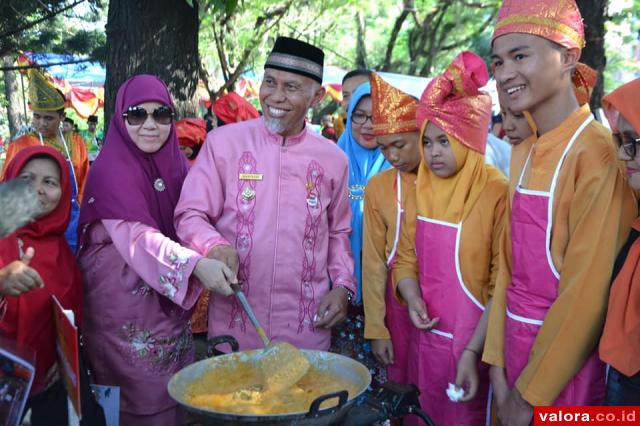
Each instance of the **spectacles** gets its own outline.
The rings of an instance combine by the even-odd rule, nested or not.
[[[150,113],[145,109],[136,105],[135,107],[130,107],[126,112],[122,114],[124,119],[126,119],[127,123],[132,126],[138,126],[145,123]],[[151,114],[154,120],[158,124],[167,125],[171,123],[175,114],[169,106],[160,106],[154,110]]]
[[[358,112],[354,112],[351,117],[352,122],[358,124],[364,124],[368,119],[373,125],[372,115],[367,115],[363,113]]]
[[[640,144],[640,138],[633,137],[626,133],[614,133],[613,135],[619,147],[622,147],[626,155],[627,155],[632,159],[636,157],[637,149],[637,145]]]

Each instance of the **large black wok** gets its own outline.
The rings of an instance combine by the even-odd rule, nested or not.
[[[191,384],[210,369],[222,364],[239,361],[241,357],[257,357],[262,350],[236,352],[202,360],[188,366],[181,370],[172,377],[168,385],[168,391],[171,397],[187,410],[191,412],[196,419],[205,425],[232,425],[259,424],[264,426],[271,425],[298,425],[321,426],[334,424],[342,418],[353,404],[356,398],[364,392],[370,384],[371,376],[367,368],[359,362],[344,356],[327,352],[311,350],[301,350],[309,360],[312,366],[349,381],[355,385],[359,390],[356,395],[349,395],[344,391],[321,396],[314,401],[306,412],[291,412],[286,414],[272,415],[249,415],[221,412],[193,406],[187,402],[187,391]],[[321,404],[328,408],[320,408]]]

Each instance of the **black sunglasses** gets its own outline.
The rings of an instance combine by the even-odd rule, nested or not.
[[[622,147],[626,155],[627,155],[632,159],[636,158],[637,149],[637,145],[640,144],[640,138],[636,138],[626,133],[614,133],[613,135],[619,147]]]
[[[147,119],[149,115],[146,109],[138,106],[134,106],[129,108],[123,115],[129,125],[134,126],[142,125]],[[167,106],[160,106],[154,110],[151,114],[155,122],[159,124],[166,125],[170,124],[173,120],[174,114],[173,110]]]

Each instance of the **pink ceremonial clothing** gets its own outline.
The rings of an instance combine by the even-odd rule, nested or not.
[[[139,222],[111,220],[94,221],[83,229],[78,259],[84,280],[84,307],[86,312],[82,326],[86,352],[98,384],[120,386],[120,401],[121,419],[143,415],[154,415],[159,424],[170,425],[176,424],[175,408],[177,404],[168,396],[167,383],[172,375],[193,361],[194,352],[190,323],[191,310],[202,290],[200,283],[188,281],[197,262],[202,256],[176,243],[155,229]]]
[[[312,327],[317,306],[330,289],[330,285],[343,286],[355,292],[355,286],[349,240],[351,214],[348,195],[348,169],[346,156],[335,144],[305,127],[300,134],[285,138],[268,130],[262,117],[249,121],[220,127],[211,132],[187,176],[175,213],[175,224],[178,237],[188,246],[202,254],[221,244],[230,244],[238,252],[240,264],[238,277],[249,300],[268,336],[277,341],[287,341],[301,348],[328,350],[330,343],[330,331]],[[209,337],[230,333],[239,341],[241,351],[263,346],[236,298],[226,298],[212,294],[209,303]]]

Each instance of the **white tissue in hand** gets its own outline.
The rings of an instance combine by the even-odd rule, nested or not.
[[[453,402],[458,402],[464,395],[464,389],[460,388],[457,388],[454,384],[450,383],[449,383],[447,388],[446,393],[449,399]]]

